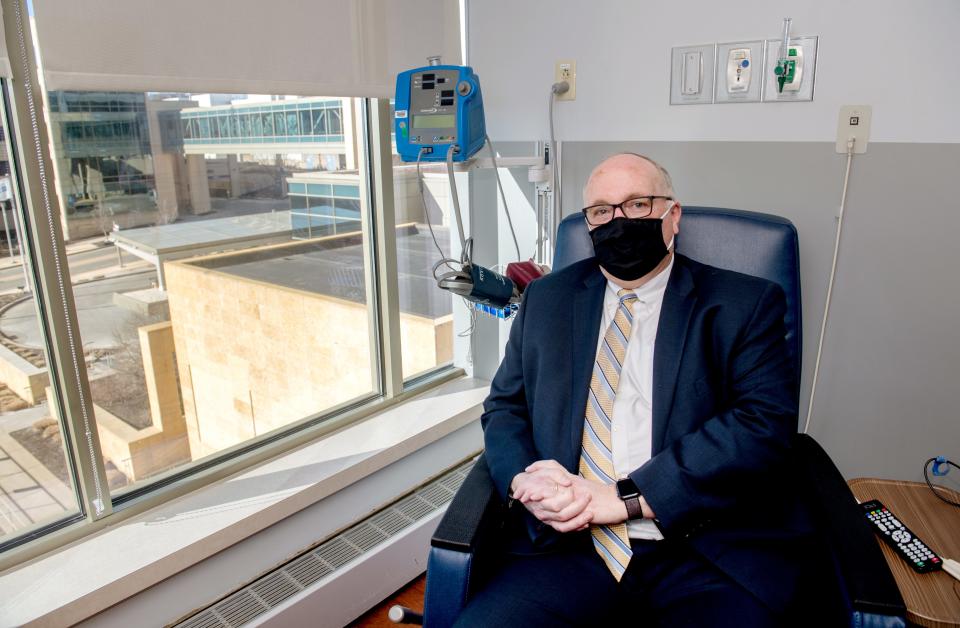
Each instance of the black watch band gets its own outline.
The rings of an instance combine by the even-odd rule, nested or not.
[[[643,519],[642,509],[639,497],[635,497],[624,500],[628,514],[628,520]]]
[[[640,502],[641,493],[635,483],[629,478],[625,478],[617,481],[616,486],[617,493],[620,499],[624,501],[628,515],[628,520],[643,519],[642,508]]]

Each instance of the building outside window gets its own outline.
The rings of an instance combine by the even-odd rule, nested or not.
[[[49,91],[46,98],[55,178],[85,364],[109,491],[118,496],[284,428],[380,395],[368,251],[363,224],[369,220],[361,118],[363,103],[358,99],[226,94]],[[26,396],[3,371],[4,352],[0,346],[0,379],[18,401],[0,408],[0,446],[19,469],[31,470],[38,492],[50,497],[25,504],[0,499],[0,520],[18,521],[0,530],[7,537],[77,510],[56,407],[42,385]],[[409,169],[398,179],[397,237],[404,245],[399,261],[401,344],[405,377],[452,363],[451,299],[432,285],[428,261],[433,254],[420,207],[407,203],[416,182]],[[0,270],[0,342],[9,339],[14,350],[35,357],[30,368],[46,376],[46,363],[33,295],[25,289],[21,269]],[[28,504],[44,502],[34,519],[22,515]],[[446,224],[436,224],[441,239],[449,240]],[[2,445],[16,441],[12,456]]]

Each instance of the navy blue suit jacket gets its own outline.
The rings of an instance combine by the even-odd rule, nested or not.
[[[681,539],[771,606],[781,609],[787,605],[798,572],[790,565],[812,529],[802,507],[791,496],[784,466],[790,438],[797,428],[796,377],[784,341],[785,296],[777,283],[711,267],[677,254],[664,298],[654,350],[652,414],[652,459],[629,474],[656,513],[665,539]],[[505,357],[493,381],[482,419],[488,465],[498,491],[505,497],[514,476],[535,460],[553,459],[577,474],[588,389],[596,353],[606,280],[592,257],[530,283],[510,334]],[[518,540],[534,550],[547,550],[563,537],[525,512],[527,538]]]

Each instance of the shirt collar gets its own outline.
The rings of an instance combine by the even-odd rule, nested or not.
[[[677,255],[673,254],[667,267],[643,285],[633,290],[637,297],[639,302],[647,306],[651,305],[663,297],[665,292],[674,263],[676,256]],[[607,291],[614,296],[615,301],[618,301],[617,293],[621,288],[608,279],[607,284]]]

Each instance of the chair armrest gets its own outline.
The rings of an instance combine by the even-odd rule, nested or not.
[[[427,578],[424,605],[424,628],[447,628],[453,624],[478,584],[482,582],[489,563],[494,560],[497,554],[492,546],[503,527],[504,508],[490,476],[485,458],[481,455],[450,503],[432,538],[427,568]]]
[[[860,621],[868,625],[892,625],[879,616],[904,618],[906,613],[905,603],[876,539],[846,482],[827,454],[813,438],[804,434],[796,434],[792,443],[799,474],[805,482],[806,498],[822,537],[833,555],[840,579],[853,613],[860,616]]]
[[[468,553],[472,553],[488,534],[501,529],[504,511],[502,502],[495,488],[486,463],[485,456],[481,455],[467,476],[448,507],[431,540],[432,547]]]

